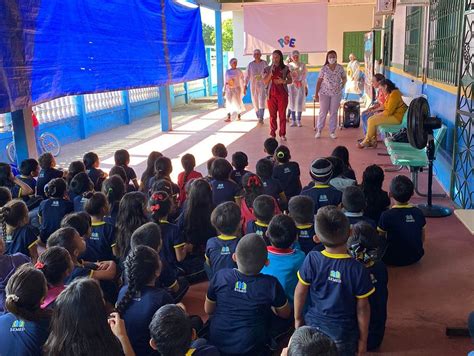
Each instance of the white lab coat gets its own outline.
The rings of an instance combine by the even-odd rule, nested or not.
[[[361,94],[360,82],[361,76],[360,65],[358,61],[357,60],[353,60],[348,63],[347,68],[347,81],[345,90],[346,94],[352,93],[353,94]]]
[[[242,99],[245,86],[243,73],[240,69],[236,68],[237,69],[228,69],[225,74],[225,92],[226,104],[227,112],[232,114],[244,112],[245,108]]]
[[[305,64],[301,62],[297,63],[293,61],[288,64],[290,71],[291,76],[293,80],[292,84],[288,85],[289,97],[289,110],[297,112],[301,112],[305,111],[306,92],[307,80],[307,69]]]
[[[265,109],[266,99],[266,90],[265,85],[263,81],[263,73],[264,69],[268,66],[267,62],[262,60],[257,64],[254,60],[248,65],[245,78],[246,80],[246,85],[250,82],[251,97],[253,106],[256,111],[260,109]]]

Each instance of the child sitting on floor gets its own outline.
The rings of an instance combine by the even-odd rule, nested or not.
[[[264,350],[269,340],[271,334],[268,315],[272,312],[281,318],[286,319],[290,317],[291,311],[283,288],[275,277],[259,273],[267,262],[267,249],[264,240],[255,234],[248,234],[241,239],[232,258],[237,263],[238,269],[225,269],[218,271],[210,282],[204,307],[206,313],[211,316],[210,322],[209,339],[210,343],[214,345],[223,353],[227,355],[260,355]]]
[[[363,192],[360,187],[354,186],[349,186],[344,190],[342,198],[342,205],[344,213],[350,222],[351,226],[361,221],[365,221],[374,228],[377,229],[377,223],[369,217],[364,216],[364,210],[366,206],[366,202],[365,197]]]
[[[74,208],[74,212],[79,212],[84,210],[84,206],[87,200],[84,195],[88,192],[94,192],[94,185],[87,174],[88,173],[82,172],[76,175],[71,181],[69,189],[73,192],[75,196],[73,200]]]
[[[238,151],[239,152],[235,152],[232,156],[232,165],[234,168],[231,173],[231,174],[230,178],[241,187],[242,187],[242,179],[245,174],[250,173],[250,172],[245,169],[248,165],[248,157],[244,152]]]
[[[38,161],[35,159],[31,158],[22,161],[20,165],[20,174],[17,178],[30,186],[35,195],[37,182],[35,178],[39,176],[40,167]]]
[[[128,151],[124,149],[120,149],[114,153],[114,157],[115,165],[123,167],[125,169],[127,177],[127,181],[125,183],[127,187],[131,184],[131,189],[136,191],[139,187],[137,176],[133,168],[129,167],[130,161],[130,155]]]
[[[305,324],[319,329],[334,340],[341,355],[353,355],[357,353],[362,354],[366,352],[370,309],[368,298],[375,291],[368,272],[362,264],[352,258],[347,252],[346,244],[349,236],[350,228],[349,222],[344,213],[334,206],[326,206],[319,209],[315,219],[316,232],[317,238],[325,245],[325,250],[310,252],[306,257],[298,273],[299,281],[295,291],[294,305],[295,309],[295,329]],[[308,293],[310,293],[310,300],[309,307],[303,316]]]
[[[228,152],[224,144],[220,143],[218,143],[212,147],[211,151],[214,158],[226,158],[228,154]]]
[[[194,170],[196,165],[195,157],[191,154],[186,154],[182,156],[181,161],[184,171],[179,173],[177,183],[179,187],[179,198],[178,200],[180,208],[183,205],[186,199],[186,184],[193,179],[197,179],[202,178],[202,174]]]
[[[159,352],[160,356],[184,356],[188,355],[199,356],[220,356],[219,352],[214,346],[208,345],[205,340],[197,337],[197,331],[192,327],[192,323],[189,317],[181,306],[169,304],[160,308],[155,314],[149,326],[150,335],[151,337],[150,344],[153,349]]]
[[[314,202],[309,196],[296,196],[291,198],[288,206],[289,212],[289,216],[295,221],[297,230],[297,242],[301,250],[306,254],[314,250],[320,251],[324,249],[323,245],[314,241],[315,232],[314,227]]]
[[[314,203],[314,214],[316,215],[319,208],[330,205],[336,206],[340,204],[342,199],[342,192],[341,192],[329,184],[329,182],[332,178],[333,174],[333,165],[327,158],[320,158],[313,161],[310,168],[310,175],[313,181],[301,191],[301,195],[310,197]]]
[[[275,213],[275,200],[271,196],[267,195],[261,195],[254,199],[253,206],[253,212],[256,219],[248,221],[246,228],[246,233],[254,233],[262,237],[269,245],[270,243],[266,234],[270,220],[274,217]]]
[[[39,164],[41,168],[38,178],[36,188],[36,194],[46,200],[46,196],[44,188],[52,179],[57,178],[63,178],[64,172],[55,168],[56,162],[54,156],[50,153],[43,153],[38,159]]]
[[[363,173],[363,178],[361,186],[365,196],[366,202],[366,206],[363,214],[378,223],[382,212],[388,209],[390,205],[390,199],[386,191],[382,190],[382,186],[384,181],[384,172],[380,166],[374,164],[367,167]]]
[[[102,192],[107,198],[108,203],[110,208],[108,215],[103,220],[107,222],[114,226],[116,221],[120,202],[123,197],[125,193],[125,185],[123,180],[117,175],[112,175],[104,181],[102,185]]]
[[[420,260],[424,254],[423,246],[425,238],[425,229],[426,221],[422,211],[418,208],[408,203],[414,193],[414,186],[411,180],[407,176],[398,175],[392,181],[390,187],[390,194],[396,203],[392,208],[382,213],[378,226],[378,231],[387,238],[388,247],[383,259],[387,265],[404,266],[413,264]]]
[[[349,254],[364,265],[368,269],[375,291],[369,298],[370,308],[371,308],[369,330],[367,345],[367,350],[372,351],[378,348],[381,344],[383,340],[387,315],[388,287],[388,274],[386,266],[382,261],[383,254],[385,253],[386,241],[378,236],[376,229],[367,223],[362,221],[355,224],[352,228],[352,234],[347,243]]]
[[[122,287],[119,293],[118,301],[116,307],[117,311],[124,320],[130,341],[136,354],[141,355],[148,355],[153,353],[149,343],[149,332],[148,327],[155,313],[161,306],[174,303],[173,299],[164,289],[155,287],[155,283],[160,274],[161,265],[158,253],[150,247],[144,246],[138,246],[130,252],[124,264],[127,284]]]
[[[236,264],[232,257],[233,254],[239,241],[239,238],[241,219],[240,209],[236,203],[231,202],[227,202],[221,204],[215,208],[211,215],[211,221],[216,230],[219,235],[208,240],[206,246],[206,253],[205,253],[207,269],[209,280],[218,271],[225,268],[232,268],[236,267]]]
[[[287,146],[281,145],[275,151],[274,158],[276,163],[273,169],[273,178],[279,181],[287,199],[300,194],[302,188],[300,178],[300,168],[298,162],[291,161],[291,156],[290,151]]]
[[[45,245],[50,235],[60,227],[61,221],[64,216],[74,211],[74,206],[72,202],[66,199],[67,187],[65,180],[62,178],[55,178],[49,182],[45,189],[48,199],[42,201],[39,206],[38,214],[40,225],[40,236],[41,240]]]
[[[280,182],[272,177],[274,165],[273,162],[268,159],[262,159],[257,162],[256,167],[256,173],[262,181],[263,189],[263,193],[272,196],[279,204],[281,210],[285,210],[287,203],[287,199]]]
[[[232,169],[231,164],[226,160],[222,158],[219,158],[214,160],[211,167],[211,171],[212,179],[210,183],[211,184],[214,207],[224,202],[231,202],[235,201],[239,204],[241,197],[241,188],[234,182],[230,180],[230,176]]]
[[[274,159],[275,150],[277,149],[278,145],[279,145],[277,140],[275,138],[272,137],[268,138],[264,141],[264,153],[268,155],[265,158],[270,160],[273,164],[275,162]]]
[[[99,158],[97,154],[93,152],[87,152],[83,157],[83,161],[86,171],[86,172],[93,183],[95,191],[100,191],[102,186],[103,181],[107,178],[107,174],[100,169],[99,168],[100,163]]]
[[[335,343],[326,335],[314,328],[307,326],[303,326],[297,329],[296,329],[290,339],[288,347],[283,350],[281,356],[313,356],[317,355],[332,356],[339,356]]]

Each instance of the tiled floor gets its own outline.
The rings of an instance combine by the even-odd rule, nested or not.
[[[389,268],[389,309],[386,336],[379,355],[464,355],[473,348],[468,338],[452,339],[445,337],[445,326],[465,326],[468,313],[474,309],[474,285],[472,276],[474,272],[474,239],[455,217],[428,220],[425,255],[421,262],[413,266],[401,268]],[[188,151],[195,155],[201,172],[205,173],[205,162],[211,155],[210,149],[217,141],[226,144],[230,155],[236,151],[245,151],[249,156],[249,169],[254,169],[256,161],[264,156],[262,144],[269,134],[268,122],[262,126],[258,125],[252,111],[245,114],[241,122],[224,123],[225,110],[217,109],[210,104],[182,108],[176,111],[174,131],[160,134],[156,118],[152,117],[64,147],[58,162],[63,163],[79,158],[87,151],[93,150],[99,154],[104,169],[110,168],[113,164],[113,151],[119,148],[127,148],[132,155],[132,164],[139,176],[144,168],[147,155],[151,150],[160,151],[174,160],[174,177],[181,169],[179,157]],[[373,163],[389,165],[388,157],[378,156],[376,152],[384,152],[383,147],[373,150],[360,150],[355,147],[356,139],[361,136],[359,129],[346,129],[338,132],[339,138],[335,140],[328,138],[328,131],[323,132],[323,138],[316,140],[312,128],[312,111],[306,110],[302,128],[288,128],[288,140],[285,144],[290,148],[294,160],[298,161],[301,167],[303,184],[309,181],[308,167],[313,158],[329,155],[336,145],[345,145],[350,149],[351,163],[360,181],[364,167]],[[184,301],[191,313],[201,314],[207,284],[203,283],[192,287]],[[398,173],[386,173],[386,185]],[[449,199],[438,199],[434,202],[450,205]],[[426,173],[422,173],[421,185],[426,186]],[[440,192],[439,184],[435,184],[434,190]],[[418,197],[413,200],[418,203],[424,200]]]

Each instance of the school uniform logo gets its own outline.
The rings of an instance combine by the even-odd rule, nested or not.
[[[133,300],[139,302],[141,301],[141,292],[137,292],[134,297]]]
[[[302,238],[308,238],[310,237],[308,231],[306,230],[301,230],[299,234],[299,237]]]
[[[331,270],[329,275],[328,280],[337,283],[341,283],[341,273],[338,271]]]
[[[370,274],[371,281],[373,285],[377,284],[378,281],[377,280],[375,275],[371,273]]]
[[[90,237],[91,240],[98,240],[100,239],[99,234],[98,232],[92,232],[91,236]]]
[[[216,189],[220,190],[224,189],[224,184],[223,183],[219,183]]]
[[[59,201],[53,201],[51,205],[53,207],[59,207]]]
[[[321,202],[328,202],[329,200],[327,196],[328,195],[323,194],[321,196],[320,194],[318,201]]]
[[[283,173],[286,174],[291,173],[291,169],[287,167],[285,168],[284,169]]]
[[[414,215],[409,214],[407,215],[406,216],[406,222],[409,223],[414,223],[415,221],[414,217],[412,216]]]
[[[231,253],[230,248],[227,246],[223,246],[221,249],[221,255],[230,255]]]
[[[238,292],[239,293],[246,293],[247,291],[247,287],[246,283],[241,281],[237,281],[235,284],[234,291]]]
[[[263,182],[263,187],[267,188],[268,186],[267,182]]]
[[[255,232],[256,234],[262,237],[263,237],[263,231],[259,229],[258,228]]]
[[[6,235],[5,238],[5,243],[11,243],[13,240],[13,236],[11,235]]]
[[[21,320],[15,320],[12,324],[11,329],[10,327],[10,332],[20,332],[25,330],[25,322]]]

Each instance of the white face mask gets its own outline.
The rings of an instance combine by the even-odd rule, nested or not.
[[[336,58],[330,57],[332,58],[328,58],[329,65],[330,64],[335,64],[336,62]]]

